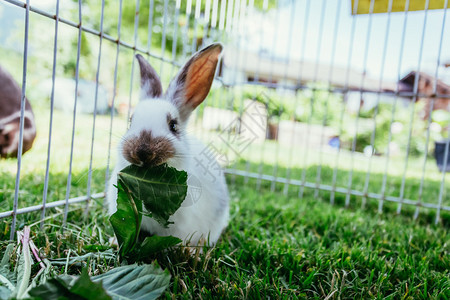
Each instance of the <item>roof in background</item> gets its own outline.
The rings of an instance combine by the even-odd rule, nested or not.
[[[424,80],[428,83],[430,87],[432,87],[435,81],[436,83],[437,88],[436,86],[438,92],[443,93],[450,93],[450,86],[438,79],[433,76],[423,72],[420,72],[412,71],[409,73],[401,79],[399,81],[399,90],[402,91],[413,91],[414,86],[414,82],[417,74],[419,74],[419,81]],[[419,90],[421,85],[419,83]]]
[[[317,63],[305,61],[285,60],[269,57],[265,57],[262,55],[242,49],[238,50],[235,48],[229,47],[225,50],[223,60],[225,67],[244,72],[248,75],[271,81],[276,80],[290,80],[302,84],[308,82],[316,82],[316,81],[329,83],[334,86],[358,90],[377,91],[395,90],[396,82],[382,82],[380,86],[380,80],[373,78],[355,70],[340,66],[334,66],[330,64]]]

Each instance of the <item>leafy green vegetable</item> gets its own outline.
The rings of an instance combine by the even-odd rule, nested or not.
[[[15,289],[16,277],[14,273],[10,269],[10,261],[9,263],[10,258],[15,246],[14,244],[9,244],[6,249],[0,264],[0,299],[8,299],[14,290]]]
[[[30,249],[30,228],[26,225],[23,232],[17,232],[17,235],[21,243],[21,249],[20,254],[18,258],[17,273],[17,284],[11,296],[12,297],[20,299],[24,298],[29,285],[31,275],[32,259]]]
[[[82,274],[74,281],[68,276],[68,278],[60,277],[50,279],[44,284],[37,286],[29,291],[30,296],[40,299],[68,299],[107,300],[113,299],[106,292],[101,283],[96,283],[91,280],[86,269],[83,269]],[[72,280],[73,284],[70,284]]]
[[[122,256],[128,256],[133,260],[151,255],[175,245],[182,241],[178,238],[169,235],[164,237],[156,236],[147,237],[141,244],[138,240],[143,214],[148,215],[157,221],[162,225],[167,227],[170,223],[169,218],[181,205],[187,194],[187,173],[165,165],[158,166],[150,168],[143,168],[132,165],[123,169],[118,175],[117,190],[118,188],[117,207],[117,211],[109,218],[117,237],[120,247],[119,254]],[[145,213],[143,210],[143,205],[146,209]]]
[[[36,299],[83,299],[83,298],[70,292],[69,288],[67,286],[64,281],[58,278],[54,278],[47,280],[47,282],[34,288],[29,291],[29,295]]]
[[[120,299],[124,300],[129,299],[137,300],[152,299],[157,299],[165,290],[170,285],[170,272],[161,270],[158,266],[152,265],[137,265],[136,264],[115,268],[104,274],[92,277],[93,282],[102,281],[103,286],[114,299]]]
[[[15,283],[16,279],[16,277],[12,271],[10,269],[10,259],[15,247],[15,244],[11,243],[12,244],[8,244],[4,253],[2,259],[0,263],[0,274],[4,276],[7,280],[13,283]]]
[[[95,282],[91,281],[91,279],[88,274],[87,269],[84,269],[80,277],[75,283],[71,289],[71,292],[84,298],[88,299],[92,299],[105,300],[112,299],[105,291],[103,287],[101,282]]]
[[[170,281],[170,274],[166,271],[161,270],[158,266],[150,265],[127,265],[129,266],[118,267],[98,276],[89,277],[85,268],[80,276],[60,276],[49,280],[45,283],[30,290],[30,296],[40,299],[77,299],[98,300],[119,299],[123,300],[132,299],[155,299],[159,297],[169,285]]]
[[[9,288],[4,286],[0,286],[0,299],[3,300],[9,299],[12,292],[13,291]]]
[[[142,217],[141,210],[142,212],[142,201],[136,197],[132,197],[131,193],[126,191],[127,188],[120,178],[117,183],[118,194],[117,203],[117,211],[110,217],[110,221],[113,227],[120,246],[119,254],[124,255],[132,251],[138,239]]]
[[[171,223],[168,220],[170,216],[174,214],[185,198],[187,193],[187,173],[168,166],[165,164],[150,168],[144,168],[131,165],[125,168],[118,174],[124,185],[131,193],[134,199],[140,199],[143,203],[150,216],[162,225],[166,227]]]
[[[181,242],[182,242],[179,238],[171,236],[159,236],[153,235],[155,236],[146,237],[145,239],[140,246],[140,255],[146,256],[157,253],[158,252],[162,250],[160,249],[165,249],[173,246]]]

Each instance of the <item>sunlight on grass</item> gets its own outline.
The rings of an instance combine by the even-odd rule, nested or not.
[[[273,141],[267,141],[262,144],[254,143],[237,156],[225,142],[233,136],[217,132],[203,131],[194,117],[187,131],[200,137],[207,143],[213,142],[214,146],[226,152],[230,161],[229,167],[256,173],[262,172],[269,175],[300,180],[304,177],[307,182],[332,185],[334,176],[336,177],[336,187],[348,188],[348,181],[353,159],[352,189],[364,191],[368,179],[367,192],[378,193],[382,192],[386,158],[382,156],[375,156],[371,159],[357,152],[352,158],[351,152],[343,150],[339,153],[328,148],[312,149],[299,145],[292,149],[286,145],[281,145]],[[47,157],[48,131],[50,111],[44,108],[35,108],[38,132],[33,148],[23,156],[22,164],[19,208],[42,203]],[[73,116],[55,110],[54,115],[50,161],[48,201],[65,199],[70,157],[70,150]],[[93,116],[77,114],[76,121],[70,198],[87,194],[92,134]],[[104,191],[108,153],[110,115],[98,115],[96,121],[92,166],[92,193]],[[2,167],[0,171],[2,181],[0,185],[1,210],[6,211],[12,209],[17,161],[13,159],[1,160]],[[423,157],[410,157],[406,173],[403,196],[408,199],[417,200],[422,177]],[[426,167],[421,201],[437,204],[442,174],[438,172],[433,159],[429,157]],[[384,187],[386,195],[398,197],[401,193],[402,179],[405,161],[403,157],[392,157],[389,161],[387,179]],[[111,167],[113,167],[116,157],[116,147],[126,129],[127,123],[124,116],[114,116],[111,143]],[[444,186],[443,205],[450,205],[450,196]],[[370,177],[367,177],[368,163],[372,163]],[[446,187],[450,182],[450,176],[446,176]],[[340,159],[336,165],[338,154]]]
[[[24,207],[42,202],[47,159],[49,120],[49,110],[37,108],[35,112],[37,123],[37,136],[32,149],[24,155],[22,160],[19,207]],[[72,126],[73,116],[55,110],[54,114],[50,157],[48,201],[52,201],[64,199],[70,163],[70,154],[72,134]],[[72,166],[72,185],[70,197],[76,197],[86,194],[90,163],[93,116],[77,114],[76,119],[74,146]],[[92,193],[102,192],[104,188],[108,155],[109,133],[110,115],[99,115],[96,120],[95,137],[92,160]],[[2,182],[0,186],[2,191],[1,195],[2,199],[0,209],[3,211],[11,209],[14,195],[14,187],[17,164],[17,159],[1,160],[2,167],[0,171]],[[111,160],[114,163],[116,156],[116,146],[126,129],[126,122],[123,117],[115,117],[113,125]]]

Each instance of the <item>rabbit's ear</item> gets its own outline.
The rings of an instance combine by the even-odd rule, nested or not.
[[[141,99],[149,98],[156,98],[162,96],[162,87],[161,82],[156,72],[150,64],[146,61],[142,55],[138,54],[137,53],[136,57],[139,63],[140,68],[141,88]]]
[[[221,43],[216,43],[198,52],[189,60],[170,84],[167,93],[167,98],[175,104],[179,109],[180,115],[183,119],[187,119],[192,110],[202,103],[208,94],[210,90],[213,81],[216,68],[222,48]]]

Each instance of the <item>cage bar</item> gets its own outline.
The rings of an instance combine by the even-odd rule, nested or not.
[[[72,129],[70,155],[69,168],[67,181],[66,186],[66,193],[64,209],[63,226],[64,227],[66,226],[69,202],[72,179],[72,174],[73,158],[74,150],[76,118],[78,97],[79,70],[79,66],[81,50],[81,46],[82,32],[81,28],[82,20],[82,5],[81,0],[78,0],[78,15],[80,27],[78,31],[77,46],[77,57],[76,61],[75,82],[74,103],[72,125]]]
[[[15,229],[16,225],[18,204],[19,196],[20,178],[22,158],[23,142],[24,119],[24,115],[26,94],[27,72],[28,46],[29,19],[29,15],[30,9],[29,4],[29,0],[26,1],[25,21],[24,44],[23,66],[22,85],[21,102],[20,119],[20,124],[19,141],[17,159],[17,170],[15,182],[14,201],[13,208],[11,229],[10,240],[14,240]]]
[[[49,135],[48,133],[49,138],[47,152],[47,160],[45,176],[44,184],[43,201],[43,207],[41,215],[41,221],[45,218],[45,212],[48,189],[49,173],[50,166],[51,146],[52,136],[53,122],[54,100],[55,85],[56,67],[57,50],[58,36],[58,29],[59,5],[61,1],[57,0],[56,5],[55,33],[54,42],[53,59],[52,80],[52,84],[50,110]],[[44,224],[42,221],[40,224],[40,228],[42,229]]]

